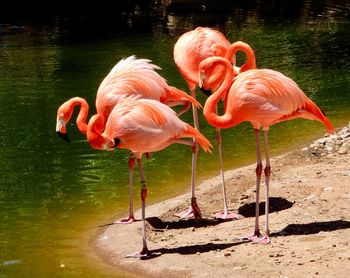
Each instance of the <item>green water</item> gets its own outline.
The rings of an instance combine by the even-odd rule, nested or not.
[[[216,9],[209,5],[204,12],[194,4],[186,13],[179,5],[160,12],[143,6],[136,8],[139,12],[125,17],[122,26],[108,22],[107,27],[98,25],[89,33],[82,25],[78,31],[61,23],[70,21],[50,20],[33,24],[24,21],[0,25],[0,264],[0,277],[118,277],[124,275],[106,265],[97,258],[90,244],[99,227],[117,216],[125,215],[128,207],[128,174],[127,167],[128,151],[120,150],[113,153],[93,150],[88,145],[73,123],[68,127],[72,142],[68,144],[55,135],[56,111],[60,104],[70,97],[79,96],[86,98],[94,111],[94,99],[99,83],[117,61],[129,55],[151,59],[163,69],[160,74],[171,84],[187,91],[186,85],[177,71],[172,58],[172,49],[177,37],[182,33],[199,25],[215,26],[225,33],[230,41],[244,40],[255,49],[258,67],[279,70],[294,79],[311,99],[316,102],[337,127],[347,124],[350,119],[350,29],[349,13],[350,6],[338,1],[316,4],[312,1],[298,1],[292,10],[289,6],[270,10],[268,6],[240,4],[236,7],[228,0],[226,9]],[[144,162],[146,177],[149,187],[148,203],[153,203],[189,190],[191,151],[184,146],[173,146],[154,155],[152,160]],[[270,129],[270,145],[274,155],[307,143],[325,132],[319,123],[303,120],[295,120],[276,125]],[[223,147],[225,170],[254,162],[255,153],[253,135],[249,124],[242,124],[236,128],[223,131]],[[200,153],[198,169],[199,180],[218,174],[217,152],[212,155]],[[214,130],[201,118],[201,127],[204,134],[214,142]],[[138,186],[136,182],[135,204],[139,207]],[[191,123],[191,112],[182,118]],[[199,95],[199,100],[204,104],[205,98]]]

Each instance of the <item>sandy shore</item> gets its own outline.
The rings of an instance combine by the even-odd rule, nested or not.
[[[149,247],[152,251],[152,256],[145,260],[125,258],[125,255],[141,250],[141,221],[128,225],[107,225],[101,229],[93,244],[96,251],[105,262],[117,268],[140,276],[159,277],[350,277],[350,147],[350,129],[342,130],[335,135],[317,140],[309,147],[298,150],[273,158],[270,195],[270,219],[271,241],[269,245],[254,244],[240,240],[242,235],[253,231],[254,223],[255,189],[255,165],[232,170],[225,173],[228,191],[229,207],[241,216],[239,220],[223,222],[212,219],[212,214],[222,207],[220,181],[218,176],[200,183],[197,192],[197,198],[203,214],[203,220],[198,222],[191,220],[178,220],[173,214],[187,208],[189,204],[189,193],[148,207],[146,211]],[[264,201],[265,186],[262,182],[261,191],[261,201]],[[260,221],[262,232],[265,219],[262,214]],[[140,220],[140,210],[135,215]]]

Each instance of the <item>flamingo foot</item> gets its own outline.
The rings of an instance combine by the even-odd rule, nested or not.
[[[193,210],[191,206],[190,206],[188,210],[184,211],[174,214],[176,216],[180,218],[181,219],[191,218],[194,217]]]
[[[269,236],[265,235],[266,236],[253,237],[251,241],[254,243],[261,244],[269,244],[271,241]]]
[[[192,196],[191,201],[191,205],[187,211],[179,212],[181,213],[177,213],[174,215],[178,217],[181,219],[191,218],[193,217],[197,220],[201,219],[202,217],[201,212],[194,196],[193,198]]]
[[[141,252],[137,252],[132,254],[126,255],[126,258],[135,258],[144,259],[149,257],[151,253],[150,252],[147,247],[145,248],[143,248]]]
[[[271,241],[269,236],[268,235],[262,236],[260,232],[257,232],[257,233],[246,235],[242,237],[241,236],[241,240],[247,241],[251,241],[252,243],[265,244],[269,244]]]
[[[232,212],[228,211],[223,211],[216,213],[214,216],[214,218],[218,219],[227,220],[238,220],[239,218],[240,217],[236,214]]]
[[[130,224],[134,222],[135,222],[135,217],[132,215],[127,218],[123,218],[114,222],[114,224]]]
[[[196,220],[200,220],[202,217],[202,215],[198,205],[196,201],[196,199],[197,198],[193,197],[191,199],[191,206],[193,211],[193,215]]]

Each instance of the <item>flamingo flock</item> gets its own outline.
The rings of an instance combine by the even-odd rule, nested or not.
[[[142,250],[126,257],[147,258],[151,253],[147,246],[145,223],[145,215],[147,188],[141,158],[144,153],[147,158],[152,153],[162,150],[175,143],[187,146],[192,153],[191,196],[189,209],[176,215],[182,219],[192,217],[199,221],[203,217],[196,200],[195,189],[196,166],[199,147],[210,154],[213,147],[209,140],[199,132],[198,111],[202,106],[196,99],[196,86],[208,96],[203,108],[203,114],[208,124],[216,128],[216,142],[218,151],[223,198],[223,210],[216,213],[214,217],[226,220],[238,219],[237,215],[228,210],[221,146],[222,140],[220,130],[233,127],[242,122],[251,122],[255,136],[257,164],[255,172],[256,176],[256,200],[255,227],[253,233],[242,236],[243,240],[264,244],[270,243],[269,216],[269,186],[271,170],[268,139],[268,132],[271,125],[291,119],[302,118],[322,122],[329,133],[334,133],[334,128],[322,111],[305,94],[294,81],[277,71],[269,69],[257,69],[254,52],[248,44],[239,41],[231,44],[221,32],[205,27],[198,27],[183,34],[177,41],[174,47],[174,62],[188,85],[190,94],[171,86],[157,72],[160,68],[147,59],[141,59],[131,56],[121,60],[112,69],[99,86],[96,98],[96,114],[87,121],[89,106],[85,99],[78,97],[73,97],[61,105],[57,112],[56,133],[69,143],[66,125],[71,119],[75,106],[80,108],[76,121],[79,131],[85,135],[91,147],[95,149],[111,151],[117,149],[128,149],[130,153],[128,164],[129,172],[129,216],[116,222],[118,224],[129,224],[135,221],[133,206],[133,176],[135,163],[137,162],[141,184],[142,218]],[[259,224],[259,198],[261,178],[264,169],[266,189],[265,232],[261,234]],[[181,120],[180,116],[192,107],[194,127]],[[235,59],[237,52],[243,52],[247,57],[246,62],[241,67],[237,67]],[[266,164],[263,170],[260,140],[261,129],[263,133]],[[218,105],[222,100],[224,107],[223,115],[219,115]],[[171,107],[182,104],[182,108],[177,114]]]

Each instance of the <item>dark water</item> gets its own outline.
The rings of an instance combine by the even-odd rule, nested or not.
[[[281,4],[277,1],[175,1],[169,6],[167,1],[121,1],[118,9],[101,15],[100,10],[87,6],[79,14],[76,9],[67,14],[62,7],[58,7],[58,12],[34,13],[29,17],[22,13],[1,12],[0,41],[0,277],[117,277],[123,275],[111,269],[94,256],[90,241],[102,225],[127,211],[128,188],[127,151],[117,151],[113,153],[92,150],[72,122],[68,128],[73,142],[66,144],[55,135],[56,110],[61,103],[70,97],[79,96],[86,98],[94,110],[94,100],[99,83],[117,61],[130,55],[151,59],[163,69],[161,73],[171,85],[187,90],[185,83],[175,68],[172,56],[172,47],[180,34],[197,26],[213,26],[224,32],[230,41],[242,40],[250,44],[256,52],[258,67],[278,70],[293,78],[322,109],[336,126],[347,124],[350,118],[350,4],[343,1],[292,1]],[[189,190],[191,152],[185,146],[171,146],[167,150],[154,154],[153,160],[145,162],[145,170],[150,190],[149,199],[151,203]],[[295,120],[279,124],[271,128],[270,139],[273,155],[304,144],[324,133],[324,129],[319,123],[303,120]],[[254,141],[250,125],[242,124],[236,128],[224,131],[224,163],[226,169],[254,162]],[[218,164],[215,151],[213,156],[200,153],[198,173],[201,179],[217,174]],[[202,132],[213,141],[214,132],[201,117]],[[190,112],[183,119],[191,123]],[[200,96],[200,101],[204,104],[205,98]],[[134,201],[139,204],[137,193]],[[138,183],[134,190],[138,193]]]

